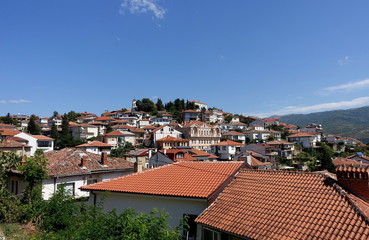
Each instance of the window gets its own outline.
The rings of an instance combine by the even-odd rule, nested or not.
[[[203,239],[210,240],[220,240],[220,233],[206,228],[204,228],[203,231]]]
[[[11,192],[16,195],[18,194],[18,181],[16,180],[12,180],[11,183]]]
[[[58,184],[57,187],[59,189],[62,187],[64,187],[65,192],[67,195],[74,196],[75,194],[75,184],[73,183],[65,183],[61,184]]]
[[[97,179],[88,179],[87,181],[87,185],[88,185],[92,184],[97,183]]]

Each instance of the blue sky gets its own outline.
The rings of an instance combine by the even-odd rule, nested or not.
[[[164,102],[180,98],[205,102],[211,107],[218,107],[228,112],[263,117],[275,114],[304,113],[357,107],[369,105],[369,2],[365,1],[323,1],[319,0],[299,1],[262,1],[234,0],[230,1],[158,0],[38,0],[34,1],[18,0],[3,0],[0,4],[0,81],[1,85],[0,115],[19,113],[50,116],[54,110],[63,113],[71,110],[93,112],[99,114],[106,110],[114,110],[124,107],[129,108],[132,98],[161,98]]]

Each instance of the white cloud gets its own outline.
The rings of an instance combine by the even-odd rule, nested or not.
[[[163,19],[166,13],[166,10],[160,6],[159,5],[157,0],[123,0],[123,4],[122,2],[121,7],[120,13],[124,15],[124,10],[127,9],[133,14],[137,14],[144,13],[152,12],[156,18]]]
[[[337,61],[338,65],[342,66],[348,64],[350,61],[351,63],[351,57],[350,56],[346,56],[342,58]]]
[[[348,101],[344,101],[327,103],[323,103],[314,105],[306,106],[288,106],[281,109],[277,111],[262,113],[251,113],[245,114],[243,115],[248,115],[262,117],[266,117],[274,115],[300,114],[316,112],[333,110],[344,109],[352,108],[357,107],[361,107],[367,105],[369,105],[369,97],[359,97],[361,98],[356,98]]]
[[[335,86],[328,87],[317,91],[316,93],[321,95],[323,94],[327,94],[333,92],[347,92],[364,88],[369,87],[369,79],[353,82],[351,82]]]
[[[0,100],[0,104],[15,103],[13,104],[28,103],[32,101],[24,99],[19,99],[17,100]]]

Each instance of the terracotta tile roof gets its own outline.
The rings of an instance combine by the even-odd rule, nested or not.
[[[0,129],[0,136],[13,136],[18,134],[22,132],[17,130],[12,129],[8,129],[4,128],[6,129]]]
[[[269,145],[282,145],[280,144],[285,145],[294,145],[294,143],[289,142],[285,141],[273,140],[275,141],[271,141],[265,142]]]
[[[246,145],[238,142],[237,142],[229,140],[225,140],[227,141],[218,142],[220,143],[213,144],[210,146],[242,146]]]
[[[42,135],[33,135],[31,136],[39,140],[46,140],[51,141],[55,139]]]
[[[116,128],[121,129],[129,129],[134,128],[134,127],[124,124],[120,124],[122,125],[115,125],[111,127],[114,129],[118,129]]]
[[[187,197],[204,198],[210,198],[216,190],[222,187],[223,183],[239,171],[243,164],[239,162],[180,162],[178,163],[170,164],[142,172],[120,177],[107,181],[81,187],[81,189],[131,193]]]
[[[151,125],[148,125],[142,128],[143,129],[156,129],[156,127]]]
[[[104,134],[104,136],[126,136],[126,134],[124,134],[120,131],[118,130],[117,130]]]
[[[204,126],[210,127],[214,127],[215,125],[214,126],[206,123],[204,122],[193,120],[191,121],[190,121],[184,124],[183,127],[190,127],[194,125],[201,126],[206,125]]]
[[[139,149],[135,150],[132,150],[125,154],[125,156],[148,156],[149,149]]]
[[[65,148],[58,151],[52,151],[44,153],[44,155],[48,160],[47,170],[50,176],[77,175],[84,174],[88,174],[92,172],[106,171],[123,170],[133,171],[133,166],[134,164],[121,158],[115,158],[107,157],[107,162],[106,160],[105,166],[100,163],[101,159],[101,155],[88,152],[81,149],[75,148]],[[81,160],[83,156],[88,156],[86,162],[86,168],[81,168],[80,166]]]
[[[268,122],[279,121],[279,119],[277,118],[269,118],[271,119],[267,119],[261,120],[264,122]]]
[[[95,122],[89,122],[90,125],[107,125],[109,124],[97,121],[93,121]]]
[[[272,165],[272,163],[270,162],[262,162],[255,158],[256,157],[251,156],[251,166],[256,166],[254,167],[263,166]]]
[[[219,158],[219,157],[212,154],[210,154],[206,152],[193,148],[189,149],[191,150],[186,150],[191,156],[196,157],[207,157],[209,159],[215,159]]]
[[[113,124],[127,123],[129,122],[126,120],[116,120],[111,122]]]
[[[189,154],[184,150],[180,149],[169,149],[165,150],[160,150],[159,152],[163,154],[174,162],[187,161],[197,161],[198,159],[194,157]],[[178,157],[178,155],[180,152],[183,157]]]
[[[277,171],[243,170],[236,177],[224,190],[213,204],[196,219],[198,223],[236,235],[253,239],[369,239],[369,223],[363,212],[348,199],[353,195],[346,192],[332,179],[322,174],[314,174]]]
[[[146,131],[144,129],[132,127],[133,128],[129,128],[129,131],[135,133],[146,133]]]
[[[13,125],[8,124],[0,123],[0,128],[12,128],[12,129],[16,127]]]
[[[99,127],[94,125],[88,124],[84,124],[86,123],[80,124],[70,124],[72,123],[69,124],[70,128],[79,127],[88,127],[97,128]]]
[[[3,148],[20,148],[24,147],[27,148],[31,148],[31,146],[27,145],[24,143],[19,142],[12,137],[10,138],[6,138],[4,141],[0,142],[0,149]]]
[[[89,143],[83,144],[76,146],[76,148],[89,147],[111,147],[113,146],[99,141],[93,141]]]
[[[93,120],[97,121],[115,121],[115,119],[111,117],[103,116],[99,117],[98,117]]]
[[[291,135],[287,136],[287,138],[292,138],[307,137],[313,137],[316,135],[312,133],[298,133]]]
[[[223,136],[228,136],[237,135],[241,136],[239,135],[244,135],[246,134],[235,131],[230,131],[228,132],[223,134]]]
[[[332,161],[335,166],[348,165],[346,166],[355,165],[369,166],[369,164],[365,164],[361,163],[358,161],[352,159],[344,158],[336,158],[332,160]]]
[[[189,142],[189,140],[188,139],[176,138],[168,135],[168,136],[165,137],[157,140],[155,141],[159,142]]]

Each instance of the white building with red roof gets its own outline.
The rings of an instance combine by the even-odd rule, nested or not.
[[[224,141],[214,144],[211,145],[211,150],[210,152],[215,155],[219,156],[221,160],[233,160],[236,154],[240,152],[241,147],[245,145],[239,142],[231,141],[232,140],[227,140],[225,141]]]
[[[185,215],[189,217],[188,221],[190,228],[189,239],[195,239],[197,232],[197,228],[194,224],[194,219],[212,203],[218,195],[239,171],[244,164],[241,162],[178,162],[142,172],[129,175],[83,187],[81,189],[91,192],[90,202],[95,203],[104,199],[104,207],[106,211],[115,209],[120,212],[127,208],[132,208],[140,212],[149,212],[154,208],[161,209],[169,213],[171,217],[169,220],[170,225],[174,226],[178,225]]]
[[[84,150],[88,152],[90,152],[96,154],[101,154],[105,152],[105,153],[110,154],[110,152],[113,146],[109,144],[98,141],[93,141],[88,143],[87,143],[76,146],[76,148],[79,148]]]
[[[13,136],[18,137],[27,141],[27,145],[31,146],[30,155],[31,156],[33,156],[35,154],[36,150],[40,149],[44,152],[48,152],[54,150],[54,139],[41,135],[32,135],[27,133],[21,132]]]

